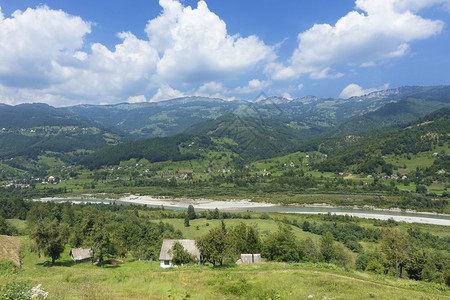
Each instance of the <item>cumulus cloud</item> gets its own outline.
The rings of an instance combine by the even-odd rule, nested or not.
[[[241,87],[237,87],[235,90],[236,93],[243,94],[247,94],[257,92],[259,92],[267,88],[272,83],[269,81],[261,81],[258,79],[253,79],[249,81],[247,86]]]
[[[347,99],[351,97],[357,96],[361,96],[369,94],[376,91],[383,90],[389,88],[389,84],[386,84],[381,87],[377,88],[374,88],[364,89],[360,86],[354,83],[352,83],[343,89],[339,96],[340,98]]]
[[[263,69],[273,80],[292,79],[306,73],[312,79],[335,78],[344,76],[338,65],[351,62],[362,67],[370,67],[390,58],[406,55],[412,41],[428,38],[442,31],[443,21],[421,18],[417,13],[422,9],[434,5],[442,5],[450,9],[450,0],[356,0],[356,9],[343,17],[334,25],[318,24],[298,35],[298,46],[288,62],[276,62],[276,51],[281,45],[270,46],[254,35],[244,37],[228,32],[225,21],[209,9],[205,1],[199,1],[196,7],[185,6],[181,0],[160,0],[161,12],[159,16],[148,21],[145,30],[147,37],[142,39],[130,32],[121,32],[117,34],[121,40],[115,47],[109,48],[99,42],[87,45],[84,40],[93,28],[92,23],[62,11],[43,6],[14,12],[11,16],[5,16],[0,8],[0,96],[3,102],[14,103],[43,101],[57,106],[89,102],[115,103],[121,101],[138,101],[146,99],[157,101],[183,96],[187,94],[229,97],[232,93],[247,94],[263,90],[273,85],[271,80],[254,79],[235,88],[225,84],[245,78]],[[293,86],[283,92],[294,94],[298,87]],[[183,92],[171,87],[183,88]]]
[[[149,39],[140,39],[130,32],[122,32],[117,35],[123,41],[110,50],[101,43],[85,44],[84,37],[91,33],[91,24],[80,17],[70,15],[60,10],[53,10],[45,6],[15,12],[10,18],[5,18],[0,7],[0,91],[8,91],[8,96],[13,96],[16,87],[16,102],[35,101],[31,99],[20,98],[27,94],[24,90],[28,91],[38,98],[50,95],[66,100],[74,99],[95,102],[101,101],[108,103],[120,101],[138,94],[147,95],[158,88],[152,101],[182,94],[169,86],[183,86],[195,91],[195,86],[201,86],[198,93],[206,92],[201,90],[208,87],[202,85],[218,79],[234,79],[275,58],[275,49],[267,45],[256,36],[243,37],[228,34],[225,22],[210,10],[204,1],[199,1],[196,8],[185,6],[178,0],[160,0],[162,11],[158,17],[149,21],[145,29]]]
[[[241,72],[253,67],[262,62],[274,59],[275,55],[273,48],[264,44],[259,38],[253,35],[245,38],[227,33],[226,24],[217,15],[210,11],[205,1],[199,1],[196,10],[189,6],[184,7],[176,0],[160,0],[160,4],[163,8],[163,13],[158,17],[148,22],[146,30],[150,43],[156,48],[161,55],[161,59],[158,64],[158,76],[165,80],[184,82],[200,82],[205,80],[218,79],[233,75],[236,72]]]
[[[298,46],[290,60],[290,64],[286,66],[274,64],[265,70],[272,73],[272,78],[280,80],[294,78],[304,74],[309,74],[311,78],[315,79],[341,77],[341,73],[331,73],[332,67],[341,63],[356,63],[366,67],[372,65],[377,61],[403,56],[409,50],[409,43],[415,40],[426,39],[441,32],[444,25],[443,21],[423,18],[413,12],[438,3],[449,5],[449,0],[356,0],[356,10],[352,11],[337,21],[335,25],[325,24],[316,24],[308,30],[298,35]]]
[[[155,102],[167,100],[176,98],[185,97],[184,93],[178,90],[172,88],[167,84],[163,84],[162,86],[158,88],[157,93],[151,98],[150,102]]]
[[[62,11],[52,10],[45,6],[34,9],[28,9],[24,11],[16,11],[12,14],[12,18],[4,18],[3,14],[0,15],[0,84],[11,87],[23,87],[40,88],[63,81],[70,75],[62,67],[62,63],[70,63],[74,60],[75,50],[80,48],[83,44],[83,37],[91,32],[91,25],[78,17],[71,16]]]
[[[291,100],[293,99],[291,95],[289,94],[291,93],[284,92],[283,94],[282,92],[282,97],[286,99]]]
[[[127,101],[129,103],[140,103],[147,102],[147,100],[145,96],[144,95],[141,95],[137,96],[133,96],[128,98]]]

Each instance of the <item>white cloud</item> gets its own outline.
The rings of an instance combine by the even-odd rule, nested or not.
[[[412,12],[437,3],[448,4],[448,0],[360,0],[356,0],[356,7],[359,11],[352,11],[337,21],[335,25],[325,24],[316,24],[308,30],[298,35],[298,46],[291,58],[290,64],[286,66],[276,65],[268,69],[272,74],[272,78],[279,80],[294,78],[304,74],[310,74],[310,78],[317,78],[341,77],[340,73],[329,75],[330,68],[341,63],[356,63],[364,66],[368,66],[378,61],[401,56],[408,52],[409,43],[415,40],[426,39],[441,32],[444,25],[443,21],[425,19]]]
[[[216,82],[212,81],[214,82],[208,82],[202,85],[194,92],[192,93],[196,96],[200,96],[204,97],[219,98],[225,100],[231,101],[237,99],[233,96],[227,96],[230,92],[225,86],[223,83]]]
[[[160,87],[159,87],[157,92],[152,98],[149,102],[156,102],[166,100],[183,97],[185,96],[181,91],[171,88],[169,85],[165,84]]]
[[[270,86],[271,82],[269,81],[261,81],[257,79],[253,79],[249,81],[247,86],[241,87],[237,87],[235,90],[236,93],[243,94],[247,94],[256,92],[260,92]]]
[[[366,95],[373,92],[386,89],[389,88],[389,84],[386,84],[381,87],[377,88],[374,88],[364,89],[360,86],[354,83],[352,83],[343,89],[339,96],[340,98],[347,99],[351,97],[357,96],[361,96]]]
[[[286,92],[282,94],[282,97],[286,99],[290,100],[294,99],[292,97],[289,93]]]
[[[91,33],[92,23],[60,10],[53,10],[45,6],[15,12],[10,16],[5,16],[0,9],[0,99],[11,104],[24,102],[43,101],[57,106],[89,102],[115,103],[127,99],[137,101],[136,94],[155,101],[183,96],[187,94],[171,87],[181,87],[193,95],[219,96],[230,99],[232,93],[245,94],[264,90],[273,84],[270,80],[254,79],[234,89],[222,82],[238,80],[264,68],[264,73],[276,80],[293,79],[305,73],[314,79],[343,77],[338,65],[353,62],[354,66],[369,67],[390,58],[405,55],[412,41],[427,38],[442,31],[444,22],[421,18],[416,12],[433,5],[443,5],[450,9],[450,0],[356,0],[356,9],[343,17],[334,25],[318,24],[298,36],[298,46],[288,63],[275,62],[277,49],[282,45],[269,46],[255,35],[244,37],[228,32],[225,21],[210,10],[205,1],[199,1],[197,7],[185,6],[183,0],[159,0],[162,10],[159,16],[149,21],[145,29],[148,38],[140,39],[130,32],[122,32],[117,35],[122,41],[111,49],[100,43],[85,44],[85,37]],[[292,94],[300,88],[292,86],[283,92]]]
[[[206,96],[214,95],[220,93],[226,92],[226,89],[222,83],[214,82],[215,81],[206,83],[199,87],[197,91],[197,95]]]
[[[148,40],[138,38],[130,32],[122,32],[117,35],[122,41],[111,50],[100,43],[94,43],[89,46],[83,43],[85,36],[91,32],[91,23],[70,15],[60,10],[53,10],[45,6],[30,8],[23,12],[17,11],[9,18],[5,18],[0,7],[0,83],[1,91],[6,91],[0,97],[12,97],[16,94],[15,103],[30,101],[20,97],[32,93],[37,99],[50,95],[68,101],[85,101],[110,103],[121,101],[137,94],[147,95],[158,87],[158,91],[152,100],[165,98],[169,95],[180,96],[181,92],[171,89],[170,86],[183,86],[192,90],[196,86],[220,79],[234,80],[275,58],[275,49],[265,44],[256,36],[243,37],[228,34],[225,22],[207,8],[205,1],[199,1],[197,8],[185,7],[177,0],[160,0],[162,11],[158,17],[149,21],[146,27]]]
[[[328,67],[321,70],[312,72],[311,72],[309,77],[312,79],[317,79],[334,78],[339,78],[345,75],[342,73],[332,73],[332,69]]]
[[[144,95],[141,95],[137,96],[133,96],[128,98],[127,101],[129,103],[138,103],[147,102],[147,100],[145,96]]]
[[[52,10],[45,6],[34,9],[28,9],[24,11],[15,11],[10,18],[4,18],[3,13],[0,17],[0,84],[8,86],[39,88],[44,87],[50,84],[64,81],[68,74],[60,67],[63,62],[70,63],[74,60],[75,50],[80,48],[83,44],[83,37],[91,32],[91,25],[78,17],[71,16],[62,11]]]
[[[177,0],[160,0],[160,4],[163,8],[163,13],[158,17],[152,20],[147,24],[146,31],[151,44],[156,48],[161,55],[161,59],[158,64],[158,75],[161,79],[179,83],[184,82],[201,82],[207,80],[224,78],[247,71],[260,63],[271,60],[275,58],[274,49],[266,45],[257,36],[251,36],[244,38],[237,35],[228,35],[225,22],[208,9],[206,2],[199,0],[197,8],[183,7]]]

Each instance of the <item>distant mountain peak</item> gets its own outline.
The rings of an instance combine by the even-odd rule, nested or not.
[[[256,96],[253,100],[253,102],[259,102],[267,99],[268,98],[269,98],[266,93],[262,92],[260,92],[257,97]]]

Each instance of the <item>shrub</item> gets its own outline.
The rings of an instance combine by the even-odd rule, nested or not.
[[[3,260],[5,261],[0,261],[0,275],[7,275],[5,276],[11,275],[17,273],[18,269],[16,265],[11,261],[7,260]]]
[[[27,282],[14,280],[6,283],[1,286],[0,287],[0,300],[26,300],[31,299],[31,294],[30,292],[31,288],[29,284]]]

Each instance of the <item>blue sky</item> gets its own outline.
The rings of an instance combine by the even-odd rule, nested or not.
[[[450,0],[363,0],[319,1],[227,0],[184,1],[172,0],[148,1],[136,0],[121,1],[14,0],[0,0],[0,102],[11,104],[27,102],[44,102],[58,107],[82,103],[100,104],[126,102],[159,101],[177,97],[197,95],[227,99],[253,99],[262,91],[269,95],[282,96],[290,99],[310,95],[322,97],[348,97],[382,89],[410,85],[435,85],[450,84]]]

